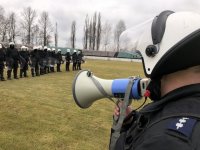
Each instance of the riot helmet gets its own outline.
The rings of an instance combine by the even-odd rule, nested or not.
[[[200,51],[200,14],[192,12],[178,12],[174,13],[173,11],[164,11],[154,18],[151,19],[147,22],[141,25],[145,28],[141,29],[139,27],[126,30],[121,36],[120,39],[121,40],[129,39],[131,47],[135,49],[140,51],[142,58],[143,65],[144,71],[146,76],[154,79],[162,77],[163,75],[171,73],[188,68],[193,66],[200,65],[200,61],[199,57]],[[137,38],[134,34],[135,31],[139,33]]]
[[[13,48],[14,50],[15,44],[14,42],[10,42],[9,45],[9,46],[12,50]]]
[[[27,48],[28,47],[22,46],[21,49],[23,51],[25,51]]]

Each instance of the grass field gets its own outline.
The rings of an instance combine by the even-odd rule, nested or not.
[[[32,78],[32,77],[15,80],[0,82],[0,146],[0,150],[108,150],[110,131],[112,124],[112,116],[114,105],[111,101],[105,99],[95,102],[89,109],[80,109],[75,103],[73,99],[71,90],[73,78],[77,72],[63,72],[59,73],[53,73],[46,75]],[[89,69],[98,77],[108,79],[121,78],[136,75],[143,75],[142,67],[141,63],[110,61],[100,61],[89,60],[81,67],[84,69]],[[62,69],[64,71],[64,64]]]

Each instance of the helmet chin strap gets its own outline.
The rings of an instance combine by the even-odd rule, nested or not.
[[[159,78],[157,79],[155,79],[151,80],[146,90],[146,93],[148,93],[148,97],[153,101],[157,101],[161,99],[161,79]]]

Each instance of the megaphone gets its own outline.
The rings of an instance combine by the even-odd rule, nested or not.
[[[128,84],[131,79],[129,78],[120,79],[108,80],[99,78],[95,76],[94,76],[92,72],[88,70],[82,70],[77,73],[77,74],[74,79],[72,87],[73,97],[77,105],[82,108],[87,108],[89,107],[96,101],[103,98],[115,98],[119,99],[124,98],[125,94]],[[149,84],[150,80],[147,78],[142,79],[138,77],[136,77],[132,86],[130,97],[130,99],[140,99],[143,97],[146,90],[147,85]]]

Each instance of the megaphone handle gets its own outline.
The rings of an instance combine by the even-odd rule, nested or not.
[[[111,135],[110,144],[109,148],[110,150],[114,150],[115,148],[116,143],[120,135],[121,128],[124,120],[126,116],[126,110],[128,106],[130,103],[130,95],[132,87],[134,83],[134,79],[133,79],[129,80],[129,81],[125,94],[124,100],[121,106],[120,107],[120,114],[118,119],[117,122],[114,120],[116,118],[113,118],[112,134]]]

